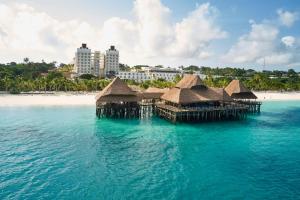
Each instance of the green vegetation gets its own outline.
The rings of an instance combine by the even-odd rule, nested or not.
[[[230,81],[236,78],[242,80],[247,87],[253,90],[262,91],[268,90],[285,91],[300,91],[300,77],[295,71],[291,69],[286,72],[280,71],[271,71],[257,72],[253,70],[246,70],[244,71],[251,72],[251,74],[247,73],[242,73],[240,72],[245,70],[237,69],[236,71],[231,71],[227,69],[228,73],[234,74],[232,75],[222,76],[214,78],[211,74],[208,74],[204,81],[208,85],[214,87],[226,87]]]
[[[99,79],[93,76],[89,75],[84,75],[80,78],[73,80],[66,78],[71,71],[74,66],[68,65],[62,65],[57,68],[54,63],[36,63],[30,62],[24,59],[24,63],[19,64],[15,63],[11,63],[4,65],[0,65],[0,91],[4,91],[9,92],[13,94],[17,94],[21,92],[40,91],[94,91],[103,89],[111,81],[103,79]]]
[[[25,58],[23,63],[17,63],[13,62],[6,64],[0,64],[0,91],[4,91],[16,94],[21,92],[40,91],[95,91],[103,89],[111,81],[106,79],[100,79],[92,75],[85,74],[73,80],[69,79],[74,65],[68,65],[62,64],[58,67],[55,66],[55,62],[50,63],[42,62],[32,62],[27,58]],[[298,73],[291,69],[287,71],[277,71],[279,70],[258,72],[251,69],[229,68],[216,68],[192,66],[186,67],[181,66],[181,69],[185,70],[186,73],[193,73],[197,71],[207,76],[204,81],[208,86],[215,87],[226,87],[231,80],[235,79],[239,79],[243,81],[248,88],[255,90],[266,90],[289,91],[300,91],[300,78]],[[131,85],[135,85],[145,89],[149,87],[157,87],[159,88],[172,87],[182,78],[178,75],[172,83],[162,79],[138,83],[132,80],[126,80],[127,83]],[[123,70],[130,70],[129,65],[119,64]],[[138,69],[146,65],[138,65],[133,68]]]
[[[141,83],[140,82],[140,87],[144,89],[146,89],[150,87],[165,88],[170,87],[168,88],[175,86],[175,82],[172,82],[166,81],[163,79],[159,79],[155,80],[151,80],[153,81],[148,80]]]

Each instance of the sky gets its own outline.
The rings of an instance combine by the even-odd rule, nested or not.
[[[253,68],[258,70],[267,69],[285,69],[293,68],[300,72],[300,1],[276,0],[251,0],[214,0],[208,1],[194,0],[67,0],[0,0],[0,64],[14,61],[21,62],[26,57],[33,61],[56,61],[60,63],[71,63],[76,50],[84,42],[93,50],[105,51],[111,45],[115,45],[120,52],[120,62],[131,65],[145,64],[150,65],[161,65],[173,67],[193,65],[219,67],[232,67]]]

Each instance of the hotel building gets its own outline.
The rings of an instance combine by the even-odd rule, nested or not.
[[[83,74],[92,74],[91,59],[92,54],[91,49],[88,48],[86,44],[81,44],[83,45],[79,48],[77,48],[77,50],[75,54],[74,65],[74,72],[79,76]]]
[[[137,82],[141,82],[151,80],[163,79],[167,81],[174,81],[175,77],[178,75],[182,76],[185,72],[184,71],[171,68],[151,67],[143,67],[138,70],[131,69],[130,71],[120,71],[119,64],[119,51],[113,45],[108,49],[104,55],[99,51],[92,52],[84,43],[80,48],[78,48],[75,54],[74,62],[75,62],[74,66],[75,78],[83,74],[91,74],[95,76],[103,78],[116,76],[124,80],[133,80]],[[199,72],[195,72],[202,80],[206,77]]]
[[[169,81],[173,81],[175,79],[176,75],[182,75],[182,72],[178,70],[169,68],[165,68],[149,67],[145,67],[138,71],[120,71],[116,76],[120,78],[121,79],[133,80],[137,82],[141,82],[149,80],[153,80],[162,79]]]
[[[86,44],[81,44],[83,45],[79,48],[78,48],[75,54],[74,63],[74,73],[75,73],[77,77],[83,74],[91,74],[95,76],[100,76],[104,77],[104,55],[99,51],[92,52],[91,49],[88,48]]]
[[[104,67],[105,76],[109,76],[118,74],[119,72],[119,51],[115,49],[115,46],[111,46],[106,52],[105,59],[105,69]]]

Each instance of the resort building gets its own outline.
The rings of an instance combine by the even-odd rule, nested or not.
[[[104,77],[105,58],[104,54],[103,54],[99,51],[94,51],[96,52],[92,53],[91,61],[92,67],[92,71],[91,75],[92,74],[99,77]]]
[[[159,101],[162,95],[170,90],[168,89],[170,88],[161,88],[149,87],[149,88],[145,90],[142,94],[143,101],[146,102],[154,102],[152,103]]]
[[[74,65],[74,72],[79,76],[83,74],[92,74],[91,58],[92,54],[91,49],[88,48],[86,44],[81,44],[83,45],[79,48],[77,50],[75,54]]]
[[[140,108],[138,104],[140,97],[138,93],[134,91],[129,87],[128,87],[126,83],[121,80],[120,78],[116,77],[112,82],[99,93],[96,97],[96,115],[99,117],[123,118],[129,118],[138,117]]]
[[[174,81],[175,77],[179,75],[180,76],[182,76],[182,72],[178,70],[169,68],[164,68],[150,67],[146,67],[148,68],[144,68],[138,71],[119,71],[119,72],[116,76],[124,80],[133,80],[137,82],[141,82],[149,80],[153,80],[162,79],[168,81]]]
[[[104,70],[105,72],[105,76],[113,76],[119,73],[119,51],[115,49],[115,46],[111,46],[109,50],[106,51],[105,62],[105,66]]]
[[[123,80],[133,80],[137,82],[141,82],[149,80],[151,80],[149,75],[144,72],[125,71],[119,71],[119,72],[120,73],[116,74],[116,76]]]
[[[191,122],[222,120],[231,119],[241,119],[245,117],[247,112],[247,108],[245,106],[234,103],[232,98],[226,93],[224,89],[220,88],[211,88],[206,86],[202,81],[199,76],[195,75],[185,75],[181,81],[173,88],[168,91],[161,96],[163,103],[156,105],[156,113],[161,117],[174,122],[180,121]]]
[[[245,86],[241,81],[237,80],[232,80],[229,84],[225,89],[227,93],[231,96],[231,98],[238,100],[242,100],[257,99],[256,95],[247,88]]]
[[[145,69],[145,73],[150,77],[150,80],[163,79],[167,81],[173,81],[177,75],[182,75],[182,72],[178,70],[170,68],[162,68],[154,67],[150,67]]]
[[[228,94],[234,101],[247,106],[248,107],[248,111],[252,113],[259,113],[260,111],[261,102],[256,101],[257,98],[255,94],[251,91],[239,80],[232,80],[229,84],[225,89],[225,90]]]
[[[230,95],[222,88],[215,88],[207,87],[202,81],[198,75],[184,75],[181,81],[177,83],[175,87],[162,89],[156,88],[149,88],[143,92],[137,92],[132,89],[118,77],[117,77],[96,96],[96,113],[98,117],[128,118],[139,117],[143,118],[148,116],[153,113],[160,117],[168,120],[174,123],[179,122],[199,122],[208,121],[244,119],[248,113],[255,113],[259,112],[260,103],[249,101],[256,96],[240,82],[235,81],[227,87],[228,92],[230,89]]]
[[[75,54],[74,63],[74,68],[73,72],[72,77],[78,77],[84,74],[91,74],[98,77],[105,78],[118,77],[123,80],[133,80],[137,82],[141,82],[162,79],[168,81],[173,81],[178,75],[183,77],[184,71],[171,68],[153,67],[143,67],[140,69],[132,69],[129,71],[120,71],[119,62],[119,51],[113,45],[108,49],[104,55],[99,51],[92,52],[92,50],[88,48],[86,44],[82,44],[81,48],[78,48]],[[198,72],[194,72],[202,78],[206,76]]]
[[[104,55],[99,51],[92,52],[91,49],[88,48],[86,44],[81,44],[83,45],[79,48],[78,48],[75,54],[74,63],[74,70],[73,70],[77,77],[83,74],[91,74],[95,76],[101,76],[104,72]]]

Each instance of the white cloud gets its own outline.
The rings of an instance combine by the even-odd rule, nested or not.
[[[66,58],[71,59],[74,52],[74,48],[83,41],[96,41],[98,33],[90,24],[84,22],[72,21],[59,21],[42,12],[39,12],[24,4],[14,4],[6,5],[0,4],[0,29],[6,34],[0,38],[2,42],[0,49],[1,58],[4,58],[6,62],[14,60],[21,60],[25,57],[29,57],[34,60],[40,60],[45,59],[50,61],[54,60],[65,61]]]
[[[207,58],[213,53],[208,50],[209,46],[212,41],[226,37],[226,33],[216,24],[217,10],[208,3],[200,5],[186,17],[176,23],[172,23],[170,19],[171,15],[171,10],[162,4],[160,0],[136,0],[133,9],[134,16],[133,20],[124,19],[116,17],[112,17],[104,22],[102,27],[95,27],[90,24],[83,21],[72,20],[68,21],[59,20],[43,12],[41,12],[25,4],[0,4],[0,54],[1,62],[6,62],[14,60],[21,61],[24,57],[28,57],[33,60],[39,60],[44,59],[49,61],[56,60],[60,62],[69,62],[72,58],[76,49],[82,42],[86,42],[91,48],[104,50],[111,44],[115,44],[121,53],[121,61],[131,64],[136,64],[140,62],[149,63],[150,60],[153,64],[158,60],[165,59],[166,64],[168,59],[180,59],[193,58],[202,59]]]
[[[232,46],[222,59],[228,63],[252,64],[256,63],[262,65],[264,62],[268,65],[283,65],[294,66],[299,60],[298,56],[300,52],[299,53],[299,48],[289,48],[296,45],[296,39],[292,36],[286,36],[280,39],[279,37],[279,28],[267,22],[259,24],[251,21],[251,31],[247,34],[240,37],[237,43]],[[284,46],[281,45],[282,42]]]
[[[175,29],[175,39],[167,50],[170,55],[190,57],[197,57],[204,58],[208,57],[208,52],[207,54],[206,49],[211,41],[218,39],[226,38],[227,33],[223,31],[215,25],[214,21],[216,16],[217,16],[217,12],[215,8],[211,7],[209,3],[200,5],[196,10],[192,12],[185,18],[180,22],[176,24]]]
[[[275,27],[271,25],[267,24],[257,24],[252,21],[250,33],[244,35],[240,37],[238,41],[229,51],[224,57],[227,62],[238,63],[250,63],[258,59],[267,55],[271,51],[275,48],[274,45],[274,41],[278,34],[279,30]]]
[[[285,65],[290,63],[293,58],[293,55],[290,53],[276,53],[268,55],[263,58],[261,58],[257,59],[257,63],[263,65],[265,62],[268,65]]]
[[[280,23],[285,26],[290,27],[298,20],[298,16],[299,17],[297,12],[293,12],[285,11],[281,9],[280,8],[277,12],[277,15],[278,13]]]
[[[281,42],[285,44],[285,46],[289,47],[293,47],[295,45],[296,39],[292,36],[284,36],[286,37],[282,37]]]

